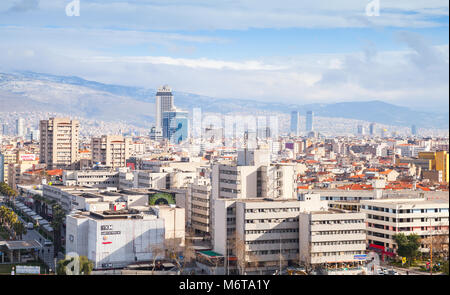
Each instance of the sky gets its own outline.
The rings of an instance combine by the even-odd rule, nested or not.
[[[79,15],[73,15],[76,10],[65,11],[71,0],[1,0],[0,5],[0,72],[31,71],[60,75],[78,76],[90,80],[106,83],[153,88],[168,84],[175,90],[222,98],[253,99],[263,101],[280,101],[297,104],[379,100],[416,109],[437,111],[448,110],[449,84],[449,0],[330,0],[326,1],[274,0],[78,0]]]

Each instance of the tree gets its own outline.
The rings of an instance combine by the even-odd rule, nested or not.
[[[447,275],[449,275],[449,261],[447,261],[443,263],[443,269],[442,267],[443,272]]]
[[[61,248],[61,228],[63,224],[64,220],[66,216],[65,212],[59,204],[55,204],[52,209],[53,211],[53,219],[51,224],[54,230],[54,237],[55,257],[56,257]]]
[[[398,247],[397,254],[403,257],[404,257],[408,258],[409,264],[410,267],[411,265],[411,259],[417,257],[419,250],[418,252],[421,242],[420,238],[421,237],[416,234],[404,235],[406,234],[401,233],[397,234],[393,237]]]

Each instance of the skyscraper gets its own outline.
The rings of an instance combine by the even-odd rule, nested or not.
[[[24,124],[25,122],[23,118],[20,118],[16,119],[16,135],[20,137],[23,137],[25,134],[25,129]]]
[[[369,132],[370,136],[373,136],[375,133],[375,125],[376,125],[375,123],[371,123],[369,126]]]
[[[357,128],[357,134],[361,136],[364,135],[365,135],[365,129],[363,125],[358,125]]]
[[[156,122],[156,128],[158,129],[162,128],[163,124],[163,113],[169,111],[171,111],[174,106],[174,101],[171,89],[168,85],[165,85],[158,89],[158,90],[156,94],[156,114],[155,118]]]
[[[309,132],[313,131],[314,128],[313,125],[314,114],[313,111],[307,111],[306,114],[306,131]]]
[[[40,120],[40,162],[46,164],[48,169],[74,169],[79,159],[79,121],[66,118],[51,118],[48,120]]]
[[[187,139],[189,135],[188,122],[189,122],[188,117],[188,112],[184,111],[178,110],[174,108],[170,111],[163,112],[163,137],[169,139],[172,144],[178,144]]]
[[[300,116],[298,111],[292,111],[291,113],[290,130],[292,134],[297,136],[300,135]]]
[[[417,135],[417,132],[416,125],[412,125],[411,128],[411,133],[413,136]]]

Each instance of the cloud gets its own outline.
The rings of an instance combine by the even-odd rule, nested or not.
[[[11,12],[24,12],[28,11],[35,10],[39,9],[39,0],[19,0],[18,2],[17,0],[9,10]]]

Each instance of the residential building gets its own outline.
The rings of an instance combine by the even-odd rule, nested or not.
[[[104,135],[100,137],[96,137],[92,138],[91,145],[92,163],[98,163],[107,167],[115,168],[122,167],[126,167],[126,163],[127,159],[131,156],[132,142],[131,138],[124,137],[119,135]]]
[[[72,120],[65,118],[51,118],[48,120],[40,120],[40,162],[46,164],[48,169],[74,169],[79,159],[79,122],[76,120]]]

